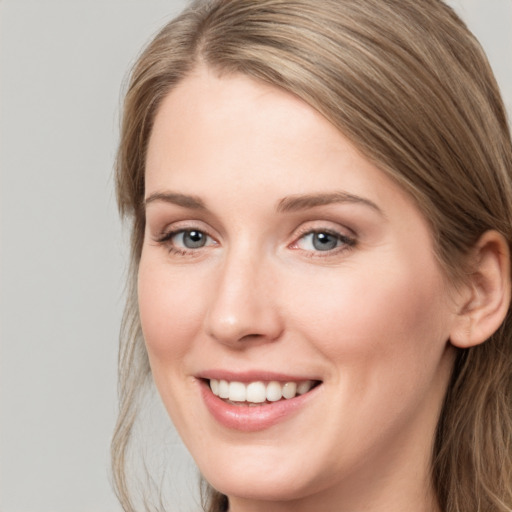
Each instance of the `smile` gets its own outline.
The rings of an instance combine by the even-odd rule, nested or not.
[[[211,416],[218,423],[228,429],[243,432],[255,432],[267,429],[293,418],[303,410],[308,410],[308,405],[316,401],[315,397],[321,394],[323,381],[261,371],[253,371],[234,374],[227,371],[212,370],[196,376],[203,402]]]
[[[304,394],[310,391],[318,383],[312,380],[296,382],[285,382],[271,381],[269,382],[257,381],[246,383],[236,381],[232,381],[213,379],[209,379],[209,385],[211,390],[214,395],[228,402],[233,405],[260,405],[266,403],[279,401],[283,399],[288,400]]]

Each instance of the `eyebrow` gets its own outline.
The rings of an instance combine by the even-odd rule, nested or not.
[[[384,217],[383,211],[373,202],[365,198],[344,192],[333,192],[331,193],[308,194],[302,195],[295,195],[284,198],[278,202],[276,209],[279,212],[293,212],[336,203],[349,203],[366,205]]]
[[[204,203],[199,197],[177,193],[169,192],[156,192],[149,195],[144,201],[144,207],[147,207],[148,204],[158,201],[177,205],[186,208],[200,210],[206,210],[206,207]]]
[[[339,192],[313,194],[295,195],[289,196],[282,199],[277,203],[276,210],[279,213],[295,212],[321,206],[339,203],[349,203],[366,205],[381,215],[385,216],[382,210],[373,202],[365,198],[345,192]],[[144,207],[151,203],[159,201],[172,204],[186,208],[204,211],[208,209],[202,199],[196,196],[172,192],[156,192],[149,195],[144,201]]]

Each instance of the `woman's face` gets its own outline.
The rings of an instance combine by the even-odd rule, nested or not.
[[[141,321],[154,379],[168,412],[206,479],[237,503],[236,499],[295,500],[333,496],[349,501],[380,496],[394,485],[407,497],[409,486],[424,495],[435,427],[454,357],[447,342],[456,316],[452,294],[435,257],[428,224],[408,196],[380,170],[360,154],[328,121],[299,99],[283,91],[239,75],[219,76],[202,68],[185,80],[168,95],[158,111],[148,149],[146,177],[146,230],[139,271],[139,297]]]

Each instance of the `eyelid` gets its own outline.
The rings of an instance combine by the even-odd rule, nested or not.
[[[330,221],[318,221],[306,222],[302,225],[298,227],[292,235],[292,242],[287,244],[288,248],[302,252],[306,257],[313,257],[326,258],[348,250],[354,247],[358,241],[357,236],[353,229],[337,224],[333,227],[334,222]],[[177,221],[168,225],[152,236],[154,242],[159,245],[163,245],[171,253],[182,255],[190,255],[197,256],[206,249],[219,244],[216,236],[212,234],[212,230],[201,221],[193,220],[185,220],[181,221]],[[340,243],[335,247],[323,250],[318,248],[305,248],[300,246],[300,241],[307,236],[324,233],[336,238]],[[196,231],[203,233],[207,238],[205,245],[197,247],[187,247],[181,244],[176,244],[173,238],[181,233],[191,232]]]
[[[293,242],[288,247],[295,250],[302,251],[306,256],[322,258],[333,256],[351,249],[357,244],[357,235],[351,228],[339,228],[327,227],[325,223],[318,223],[313,225],[309,224],[300,227],[293,235]],[[321,250],[310,250],[299,247],[299,241],[304,239],[308,235],[320,234],[323,233],[336,237],[343,244],[334,248],[323,251]]]
[[[184,231],[194,231],[194,230],[202,232],[214,239],[217,238],[213,235],[213,231],[208,224],[198,219],[180,219],[170,222],[166,222],[156,223],[152,226],[148,224],[150,237],[156,242],[164,241],[171,236]]]
[[[218,245],[216,238],[212,235],[211,230],[199,221],[178,221],[167,226],[159,231],[158,234],[153,235],[153,241],[158,245],[162,245],[168,250],[170,254],[175,254],[181,256],[198,256],[202,249],[203,250],[213,246]],[[173,241],[173,238],[182,233],[190,232],[197,231],[205,235],[207,238],[206,245],[194,248],[178,245]]]
[[[320,220],[318,221],[304,222],[293,232],[292,236],[295,240],[309,233],[319,233],[323,232],[351,239],[356,239],[358,235],[354,230],[346,226],[327,220]]]

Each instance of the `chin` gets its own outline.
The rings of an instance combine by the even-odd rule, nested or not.
[[[255,456],[253,450],[238,451],[235,457],[215,457],[209,460],[215,463],[203,465],[198,461],[201,472],[207,481],[220,492],[228,496],[259,501],[291,501],[315,494],[330,486],[333,482],[316,466],[314,461],[297,460],[293,455],[289,457],[273,450],[266,454],[262,453],[264,448],[260,447],[260,457]]]
[[[285,477],[272,474],[272,470],[268,470],[265,475],[256,475],[248,474],[244,475],[236,474],[225,474],[221,476],[212,476],[211,480],[207,479],[210,484],[220,492],[228,496],[257,501],[291,501],[303,498],[318,491],[313,485],[309,485],[305,482],[299,481],[292,476]]]

